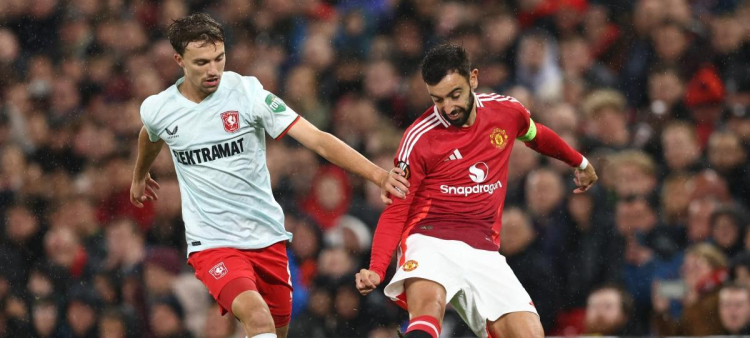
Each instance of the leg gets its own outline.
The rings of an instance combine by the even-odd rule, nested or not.
[[[278,327],[276,329],[276,334],[278,338],[286,338],[288,331],[288,325],[284,325],[286,326]]]
[[[231,307],[232,312],[240,321],[245,329],[247,336],[250,337],[265,333],[276,333],[274,322],[268,307],[259,293],[253,290],[247,290],[236,296],[233,301]]]
[[[510,337],[531,338],[539,338],[544,337],[544,332],[538,315],[531,312],[512,312],[502,316],[496,320],[488,323],[490,334],[495,338],[506,338]]]
[[[258,291],[262,296],[268,309],[272,319],[272,325],[278,338],[286,338],[291,317],[293,288],[291,284],[291,278],[288,266],[288,259],[286,255],[286,247],[285,242],[279,242],[267,248],[261,252],[254,253],[251,257],[252,261],[256,263],[255,269],[258,277],[257,282]]]
[[[418,278],[410,278],[404,281],[404,285],[411,322],[406,332],[406,338],[430,337],[437,338],[440,332],[440,326],[444,317],[446,302],[446,289],[440,284],[430,280]]]

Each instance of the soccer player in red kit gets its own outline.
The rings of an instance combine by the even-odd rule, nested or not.
[[[394,162],[409,182],[409,193],[406,199],[394,201],[381,215],[373,241],[370,268],[361,270],[356,277],[357,288],[363,294],[371,293],[383,280],[394,250],[398,246],[398,271],[385,289],[386,295],[408,310],[411,318],[405,338],[438,338],[447,301],[451,304],[478,337],[542,337],[544,333],[536,310],[530,297],[499,253],[501,218],[506,191],[508,163],[515,139],[520,140],[539,153],[559,159],[575,168],[576,193],[588,190],[597,179],[596,171],[581,154],[571,148],[553,131],[531,120],[529,112],[515,98],[494,94],[476,94],[478,70],[472,70],[465,51],[457,45],[442,45],[428,52],[422,63],[422,77],[435,104],[413,123],[404,134]]]

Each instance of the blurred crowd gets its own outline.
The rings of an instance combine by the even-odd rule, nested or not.
[[[747,160],[750,142],[750,0],[512,0],[504,1],[378,0],[66,0],[4,0],[0,2],[0,310],[0,337],[243,337],[232,316],[220,317],[218,307],[186,264],[179,190],[169,150],[161,152],[151,172],[161,185],[159,201],[137,210],[128,201],[143,99],[172,85],[182,74],[164,34],[172,19],[205,10],[226,27],[227,70],[253,76],[313,124],[334,134],[384,168],[390,168],[403,130],[432,104],[417,67],[427,49],[444,41],[463,45],[479,73],[479,91],[516,96],[531,112],[533,119],[552,128],[596,165],[601,180],[585,194],[573,194],[572,169],[559,161],[543,158],[517,141],[510,163],[501,251],[531,295],[548,334],[663,335],[750,334],[750,174]],[[393,337],[408,317],[380,292],[362,298],[354,288],[353,273],[368,265],[372,234],[382,208],[378,188],[331,165],[288,138],[268,142],[268,164],[276,197],[285,211],[287,229],[295,235],[288,248],[294,285],[294,310],[289,337]],[[455,312],[449,309],[442,329],[445,337],[472,336]]]

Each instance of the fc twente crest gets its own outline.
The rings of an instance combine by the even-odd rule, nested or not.
[[[239,130],[239,113],[236,111],[226,111],[228,112],[221,113],[221,117],[225,131],[230,132],[228,133],[233,133]]]

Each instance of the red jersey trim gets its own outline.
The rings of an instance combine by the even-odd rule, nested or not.
[[[433,114],[437,116],[438,116],[439,119],[442,125],[447,128],[450,124],[445,118],[438,110],[436,106],[433,106]]]
[[[301,116],[298,115],[289,125],[278,137],[274,138],[274,140],[279,140],[285,136],[292,126],[298,122]]]
[[[418,123],[408,131],[407,135],[404,140],[399,151],[398,161],[401,161],[409,164],[409,158],[410,154],[420,137],[430,130],[441,124],[439,114],[434,113]]]

